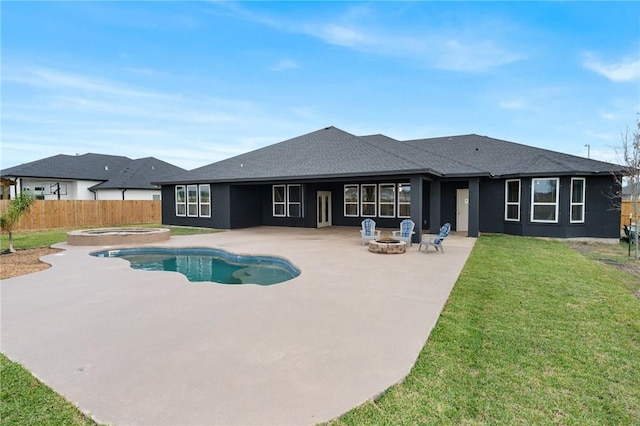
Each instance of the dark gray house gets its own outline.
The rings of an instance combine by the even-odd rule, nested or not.
[[[380,228],[397,228],[403,219],[410,218],[416,223],[416,240],[422,232],[437,230],[444,222],[450,222],[454,230],[467,232],[470,237],[482,232],[566,238],[578,237],[619,238],[619,212],[611,209],[612,201],[609,195],[619,193],[620,189],[612,175],[623,173],[620,166],[473,134],[469,135],[402,141],[382,135],[356,136],[333,127],[320,130],[190,171],[162,182],[163,224],[197,226],[231,229],[264,225],[306,227],[341,226],[359,226],[363,218],[372,217]]]

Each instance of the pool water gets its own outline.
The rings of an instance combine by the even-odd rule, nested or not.
[[[211,282],[225,284],[246,284],[269,285],[280,283],[297,277],[301,272],[287,261],[281,258],[268,256],[252,256],[236,255],[219,249],[203,248],[128,248],[126,249],[108,250],[92,253],[95,257],[115,257],[122,258],[130,262],[130,266],[134,269],[152,271],[170,271],[182,273],[190,282]]]

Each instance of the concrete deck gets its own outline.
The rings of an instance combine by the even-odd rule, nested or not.
[[[476,240],[452,235],[445,242],[446,254],[417,252],[417,243],[400,255],[373,254],[361,245],[357,228],[296,229],[263,227],[196,236],[178,237],[152,246],[218,247],[239,254],[261,254],[285,256],[303,272],[294,280],[271,286],[190,283],[180,273],[136,271],[123,259],[90,257],[89,253],[106,247],[57,246],[66,250],[42,259],[54,266],[45,271],[1,281],[1,350],[102,424],[125,425],[305,425],[330,420],[384,391],[407,376],[435,323]]]

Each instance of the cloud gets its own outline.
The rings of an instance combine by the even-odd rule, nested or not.
[[[19,67],[9,66],[3,68],[3,101],[2,168],[61,153],[68,154],[91,152],[128,156],[134,158],[151,155],[185,168],[191,169],[279,141],[325,124],[326,120],[275,111],[252,100],[217,97],[199,93],[179,92],[180,84],[164,89],[149,90],[128,80],[127,74],[119,73],[117,77],[108,78],[90,73],[69,72],[53,67],[39,67],[23,64]]]
[[[300,68],[300,65],[295,60],[289,59],[282,59],[275,64],[269,68],[269,70],[274,71],[284,71],[289,70],[296,69]]]
[[[615,82],[626,82],[635,81],[640,79],[640,59],[627,58],[619,62],[606,63],[597,58],[592,54],[585,54],[584,57],[583,66],[586,68],[604,76],[609,79]]]
[[[5,71],[8,67],[10,69],[3,74],[2,80],[26,85],[36,87],[44,88],[55,91],[60,90],[75,90],[97,94],[133,97],[147,97],[151,98],[166,97],[166,95],[148,91],[136,89],[114,82],[63,71],[58,69],[38,67],[14,67],[5,65]]]
[[[451,71],[468,72],[479,72],[520,60],[526,55],[514,51],[506,46],[506,37],[499,35],[510,27],[492,21],[490,26],[479,21],[469,25],[463,34],[458,23],[452,29],[443,24],[436,26],[423,25],[416,27],[407,26],[404,22],[395,29],[393,20],[376,12],[374,8],[358,6],[349,7],[338,13],[328,16],[287,18],[253,10],[234,2],[212,3],[237,18],[264,25],[279,31],[301,34],[318,39],[325,43],[361,52],[384,56],[401,57],[429,67]],[[486,28],[496,28],[496,35],[488,34]]]
[[[499,106],[504,109],[513,110],[517,110],[524,109],[526,106],[526,102],[524,98],[520,97],[521,98],[510,99],[504,100],[499,102]]]

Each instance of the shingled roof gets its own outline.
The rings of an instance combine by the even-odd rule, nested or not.
[[[563,174],[584,175],[601,173],[620,172],[622,168],[616,165],[473,134],[468,135],[401,141],[382,135],[356,136],[334,127],[323,129],[189,171],[158,183],[239,182],[362,176],[374,176],[425,173],[444,177],[493,176]]]
[[[1,170],[0,176],[7,177],[78,180],[102,181],[90,189],[155,189],[156,187],[152,182],[159,179],[165,179],[186,171],[184,169],[158,159],[151,157],[133,160],[128,157],[89,153],[75,156],[61,154]]]

